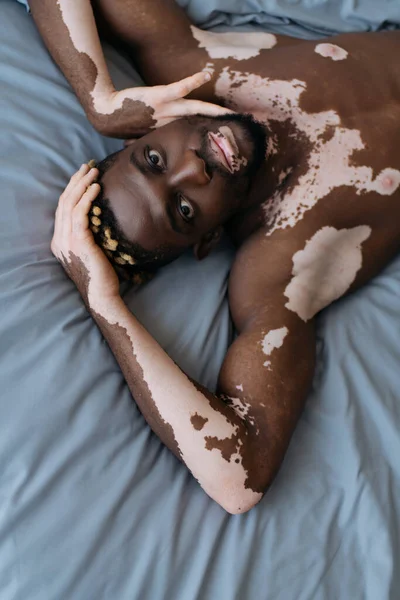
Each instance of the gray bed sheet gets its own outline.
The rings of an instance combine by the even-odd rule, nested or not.
[[[400,0],[207,0],[203,1],[195,0],[176,0],[180,5],[186,9],[192,20],[204,28],[220,26],[240,26],[248,24],[256,24],[269,31],[301,38],[314,38],[354,31],[375,31],[383,29],[392,29],[400,27]]]
[[[276,482],[261,504],[246,515],[229,517],[201,491],[196,482],[149,430],[132,399],[118,367],[73,286],[51,254],[49,247],[58,197],[72,171],[89,157],[100,158],[121,144],[101,137],[90,127],[74,95],[43,47],[29,15],[13,1],[0,0],[0,192],[0,600],[312,600],[398,600],[400,587],[400,372],[400,258],[364,289],[327,310],[318,321],[318,366],[310,398]],[[129,306],[178,363],[192,376],[213,387],[231,334],[225,291],[232,250],[226,242],[208,259],[200,264],[188,255],[167,268],[142,291],[125,295]],[[125,59],[110,49],[106,52],[115,78],[121,86],[138,80]]]

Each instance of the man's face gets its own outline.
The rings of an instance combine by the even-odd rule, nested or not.
[[[229,116],[217,119],[199,116],[181,119],[152,132],[137,140],[117,154],[111,166],[103,175],[101,180],[104,197],[108,199],[110,207],[122,232],[127,240],[149,253],[154,253],[160,260],[173,258],[190,246],[201,245],[202,240],[211,238],[213,233],[243,202],[248,192],[251,175],[265,157],[265,137],[261,126],[240,115]]]

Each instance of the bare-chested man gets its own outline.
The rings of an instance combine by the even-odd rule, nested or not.
[[[100,27],[130,51],[148,85],[168,84],[205,69],[213,75],[211,81],[197,90],[194,99],[223,105],[241,113],[250,113],[266,126],[268,137],[266,158],[260,167],[256,160],[257,132],[231,117],[182,119],[145,135],[100,167],[101,187],[93,183],[100,173],[83,165],[59,200],[52,249],[78,288],[119,363],[133,395],[147,421],[162,441],[185,463],[207,493],[230,513],[243,513],[259,502],[276,475],[302,410],[313,374],[315,355],[315,315],[333,301],[358,288],[379,272],[400,249],[400,32],[341,35],[326,42],[304,41],[262,33],[213,34],[194,28],[173,0],[97,0],[93,4]],[[206,254],[224,221],[238,249],[230,277],[229,298],[233,321],[239,334],[227,354],[221,370],[217,395],[188,378],[143,328],[121,300],[116,274],[90,232],[88,214],[92,230],[115,264],[134,270],[138,264],[145,269],[176,256],[184,248],[192,245],[200,256]],[[87,31],[94,23],[89,2],[31,0],[32,13],[49,48],[71,82],[93,123],[104,133],[129,137],[158,124],[158,107],[151,97],[134,93],[110,105],[110,95],[101,91],[103,74],[100,47],[89,47]],[[170,220],[173,205],[173,219],[184,232],[175,232]]]

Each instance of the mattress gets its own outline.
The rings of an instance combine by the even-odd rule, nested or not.
[[[104,138],[92,129],[71,89],[48,55],[27,12],[13,0],[0,0],[0,203],[0,600],[215,600],[335,600],[397,600],[400,587],[399,549],[400,531],[400,257],[361,291],[331,306],[318,320],[318,361],[312,391],[278,477],[263,501],[247,514],[231,517],[205,495],[187,471],[157,439],[144,421],[112,355],[74,287],[50,252],[55,207],[71,173],[86,159],[98,159],[120,147],[119,141]],[[212,389],[232,334],[226,295],[227,278],[234,253],[227,239],[209,258],[199,264],[189,253],[165,269],[141,291],[126,290],[124,296],[132,311],[187,373]],[[141,82],[124,57],[109,47],[105,50],[113,77],[120,87]],[[207,20],[229,25],[235,14],[214,10],[216,3],[193,0],[186,9]],[[247,25],[269,3],[249,2]],[[386,2],[387,9],[395,10],[397,4]]]

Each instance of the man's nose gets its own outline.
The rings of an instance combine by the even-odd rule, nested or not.
[[[171,185],[176,186],[186,183],[187,184],[203,186],[210,182],[210,178],[204,160],[197,154],[195,150],[187,150],[176,164],[173,170],[171,170],[169,179]]]

